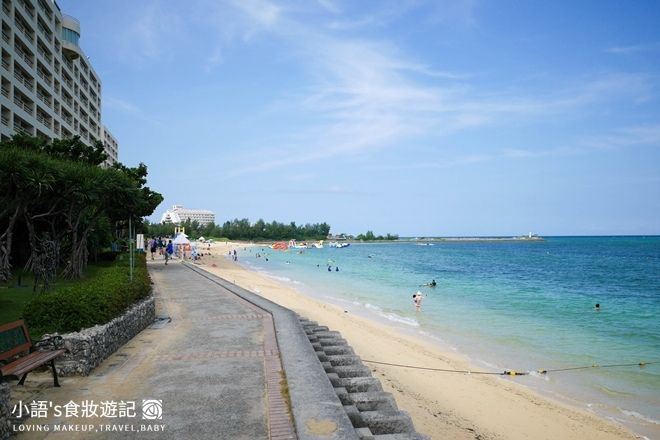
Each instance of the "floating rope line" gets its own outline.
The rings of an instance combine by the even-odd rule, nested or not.
[[[363,362],[384,365],[399,367],[415,369],[455,373],[472,374],[497,375],[510,374],[510,372],[499,373],[491,372],[483,372],[463,370],[457,370],[443,369],[427,367],[414,366],[388,363],[369,360],[363,360]],[[528,374],[526,373],[516,373],[519,374]]]
[[[537,372],[541,374],[545,374],[551,372],[557,372],[574,370],[594,368],[608,368],[617,367],[634,366],[638,366],[642,367],[653,364],[653,362],[648,363],[644,362],[640,362],[638,363],[618,364],[606,365],[602,365],[594,364],[590,366],[577,367],[571,368],[558,369],[548,370],[537,370]]]
[[[390,363],[368,360],[363,360],[363,362],[375,364],[415,369],[444,372],[471,374],[494,375],[522,376],[531,374],[529,372],[505,371],[501,373],[491,372],[486,372],[462,370],[455,370],[425,367],[407,365]],[[645,367],[643,366],[654,364],[654,362],[640,362],[638,363],[603,365],[594,364],[590,366],[574,367],[570,368],[546,370],[536,370],[537,373],[541,374],[545,374],[553,372],[558,372],[594,368],[604,368],[621,367],[634,366]]]

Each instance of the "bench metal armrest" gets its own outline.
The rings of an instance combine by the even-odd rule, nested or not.
[[[59,335],[52,335],[54,336],[49,336],[40,340],[33,340],[33,346],[41,348],[47,348],[53,350],[60,349],[64,348],[64,339]]]

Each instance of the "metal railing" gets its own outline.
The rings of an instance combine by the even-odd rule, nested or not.
[[[42,115],[41,114],[37,114],[37,119],[41,124],[50,129],[51,127],[51,122]]]
[[[27,113],[30,115],[34,115],[34,110],[29,104],[25,102],[21,99],[15,96],[14,101],[15,105],[22,109]]]
[[[21,58],[28,64],[31,68],[34,67],[34,62],[31,58],[19,45],[15,44],[14,46],[14,50],[19,56]]]
[[[52,13],[46,6],[43,1],[44,0],[39,0],[38,3],[40,7],[44,13],[49,19],[51,22],[53,18],[53,17]]]
[[[34,19],[34,13],[25,2],[24,0],[18,0],[18,4],[19,3],[22,5],[24,9],[31,18]]]
[[[16,26],[27,38],[30,42],[33,42],[33,37],[31,34],[19,19],[15,18],[14,22]]]
[[[37,93],[37,97],[45,104],[48,106],[46,107],[52,108],[52,105],[50,101],[50,97],[45,95],[42,93],[38,91]]]
[[[29,81],[29,79],[24,77],[19,71],[15,71],[13,76],[29,90],[32,91],[34,90],[34,86]]]

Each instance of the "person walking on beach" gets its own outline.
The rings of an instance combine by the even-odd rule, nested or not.
[[[421,292],[418,291],[417,294],[413,295],[413,300],[415,304],[416,311],[421,311],[421,307],[422,301],[424,298]]]
[[[165,255],[165,265],[169,264],[168,263],[168,261],[171,257],[174,251],[173,248],[172,240],[169,240],[166,248]]]
[[[156,254],[157,242],[155,238],[156,237],[152,237],[150,241],[149,240],[149,244],[151,255],[151,259],[154,260],[155,252]]]

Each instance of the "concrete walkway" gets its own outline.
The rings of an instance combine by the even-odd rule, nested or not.
[[[156,313],[161,319],[130,341],[89,376],[61,378],[61,388],[53,388],[50,373],[28,375],[25,388],[12,385],[12,404],[36,402],[43,410],[39,417],[32,416],[24,422],[19,439],[123,439],[128,438],[153,439],[351,439],[357,436],[295,314],[192,265],[174,260],[166,266],[162,260],[148,261],[156,296]],[[283,382],[288,386],[288,393],[283,393]],[[286,383],[282,379],[282,370],[286,370]]]

